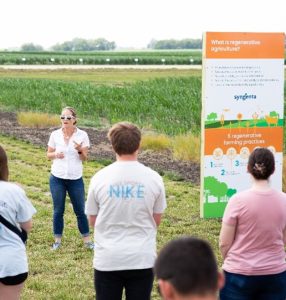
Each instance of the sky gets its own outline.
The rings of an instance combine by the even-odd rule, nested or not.
[[[42,46],[46,49],[56,44],[71,40],[76,37],[88,39],[106,38],[109,42],[114,41],[119,48],[146,48],[150,40],[197,38],[202,38],[202,34],[207,31],[236,32],[286,32],[285,0],[242,0],[238,1],[228,0],[102,0],[1,0],[0,37],[0,49],[19,48],[24,44],[30,42]]]

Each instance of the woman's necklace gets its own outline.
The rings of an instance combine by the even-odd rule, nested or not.
[[[66,142],[69,141],[69,140],[73,134],[74,133],[74,129],[70,132],[72,133],[67,133],[66,130],[63,129],[63,135],[64,139]]]

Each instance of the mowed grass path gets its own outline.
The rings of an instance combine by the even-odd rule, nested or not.
[[[46,158],[46,150],[22,141],[0,135],[0,144],[4,147],[8,154],[10,170],[10,180],[21,184],[38,212],[33,218],[34,226],[29,238],[27,250],[29,258],[30,275],[26,283],[22,300],[41,299],[94,299],[92,259],[93,253],[83,248],[81,239],[77,230],[76,219],[68,200],[65,215],[65,228],[62,248],[56,252],[51,251],[50,247],[53,241],[52,230],[52,205],[48,183],[50,171],[50,163]],[[204,220],[199,218],[199,187],[186,182],[176,182],[164,177],[168,206],[158,232],[158,250],[168,241],[180,235],[189,234],[195,235],[208,240],[212,245],[217,255],[219,264],[221,264],[221,257],[218,251],[218,238],[220,227],[220,220]],[[89,161],[84,163],[84,179],[87,189],[91,175],[104,166],[95,161]],[[153,289],[152,299],[160,300],[156,290],[156,282]]]
[[[201,70],[183,69],[174,68],[172,69],[128,69],[106,68],[89,70],[85,69],[77,70],[70,69],[44,70],[16,70],[10,69],[8,70],[0,68],[0,78],[12,78],[35,79],[49,79],[53,80],[76,81],[86,81],[98,85],[104,84],[111,85],[121,85],[125,83],[133,83],[139,81],[144,81],[156,78],[167,78],[188,77],[192,76],[197,77],[201,76]]]

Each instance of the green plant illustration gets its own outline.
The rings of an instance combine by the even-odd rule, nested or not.
[[[233,195],[238,191],[235,189],[229,188],[225,182],[221,182],[217,180],[214,176],[208,176],[204,178],[204,193],[206,201],[207,204],[208,202],[208,196],[212,196],[216,197],[218,201],[216,202],[226,201]]]
[[[207,115],[207,120],[210,121],[215,121],[217,118],[217,113],[213,112],[211,112],[211,113]]]

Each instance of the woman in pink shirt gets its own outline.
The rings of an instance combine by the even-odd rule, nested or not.
[[[275,163],[274,156],[271,151],[265,148],[257,148],[251,153],[248,163],[248,171],[253,179],[253,184],[251,188],[247,190],[234,195],[230,200],[227,206],[224,214],[220,236],[220,249],[224,260],[223,267],[226,279],[226,283],[220,294],[220,300],[230,299],[257,300],[261,299],[266,300],[286,300],[286,270],[285,251],[284,247],[286,243],[286,195],[271,188],[269,178],[273,173],[275,169]]]

